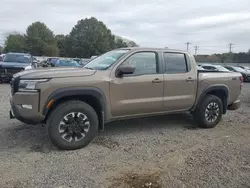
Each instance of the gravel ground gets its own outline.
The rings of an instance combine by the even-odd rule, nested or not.
[[[107,125],[105,132],[100,132],[98,137],[86,148],[75,151],[59,151],[49,143],[46,133],[46,129],[40,126],[32,126],[23,124],[15,120],[8,120],[8,113],[9,107],[8,100],[9,90],[7,85],[0,85],[1,103],[0,116],[1,120],[0,125],[0,188],[44,187],[49,188],[87,187],[92,188],[124,188],[135,187],[163,188],[170,187],[180,188],[211,187],[237,187],[241,188],[250,187],[250,84],[245,84],[240,98],[243,102],[242,108],[236,111],[227,113],[220,124],[216,128],[207,130],[196,128],[192,123],[191,117],[185,114],[117,122]]]

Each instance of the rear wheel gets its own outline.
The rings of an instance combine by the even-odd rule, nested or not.
[[[89,144],[96,134],[98,130],[98,117],[95,111],[91,106],[84,102],[80,101],[68,101],[61,104],[56,107],[51,114],[48,119],[48,134],[51,141],[54,145],[60,149],[71,150],[78,149],[84,147]]]
[[[220,121],[222,117],[223,111],[223,107],[221,99],[219,97],[212,95],[207,95],[199,106],[196,110],[194,114],[194,118],[198,124],[198,126],[205,128],[212,128],[216,126]]]

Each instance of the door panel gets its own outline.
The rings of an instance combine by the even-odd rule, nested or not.
[[[164,74],[164,109],[167,111],[181,111],[190,109],[194,103],[196,98],[197,78],[197,74],[193,66],[190,62],[187,55],[183,54],[173,53],[164,53],[164,57],[165,67],[166,74]]]
[[[158,112],[162,110],[163,104],[163,74],[159,75],[144,75],[132,77],[117,78],[110,83],[110,87],[111,91],[110,93],[111,97],[112,109],[112,116],[125,116],[148,113]],[[153,84],[153,81],[158,77],[158,82]]]
[[[119,66],[126,64],[130,64],[135,66],[135,73],[128,75],[124,75],[120,77],[113,76],[115,75],[114,70],[111,77],[110,86],[111,110],[112,116],[116,117],[121,116],[141,115],[144,114],[158,112],[163,109],[163,73],[159,74],[159,65],[158,56],[156,52],[147,52],[137,52],[133,54],[124,61]]]

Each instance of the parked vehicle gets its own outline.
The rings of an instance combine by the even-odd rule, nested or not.
[[[11,103],[10,118],[16,118],[22,122],[30,124],[42,123],[47,125],[49,137],[54,145],[61,149],[65,149],[69,150],[81,148],[89,144],[99,130],[104,130],[104,124],[111,121],[164,114],[168,114],[180,112],[190,112],[193,116],[198,126],[206,128],[213,128],[219,123],[223,114],[230,110],[234,110],[240,108],[240,101],[238,98],[241,92],[242,82],[242,77],[240,73],[215,72],[211,71],[205,73],[197,71],[196,63],[194,58],[189,52],[166,49],[146,48],[123,48],[110,51],[96,58],[90,62],[83,68],[73,68],[47,69],[42,69],[34,71],[25,71],[15,75],[11,83]]]
[[[246,66],[236,66],[239,67],[247,71],[248,73],[250,70],[250,68]]]
[[[70,59],[77,62],[78,63],[82,60],[79,58],[72,58],[74,59]]]
[[[48,58],[44,64],[44,67],[54,67],[56,62],[60,59],[58,58]]]
[[[234,72],[238,72],[242,74],[244,82],[249,82],[250,80],[250,73],[243,69],[239,67],[235,66],[226,65],[225,67],[224,65],[225,68],[229,70]]]
[[[22,53],[7,53],[4,57],[2,61],[1,63],[0,61],[0,81],[3,82],[9,82],[14,74],[19,72],[23,70],[33,69],[37,67],[37,62],[30,54]]]
[[[201,71],[202,69],[202,71],[205,70],[205,69],[198,65],[197,66],[197,70]]]
[[[220,65],[205,64],[200,66],[206,70],[209,70],[221,72],[231,72],[229,70],[224,67]]]
[[[81,65],[75,61],[71,60],[59,60],[55,63],[55,67],[81,67]]]

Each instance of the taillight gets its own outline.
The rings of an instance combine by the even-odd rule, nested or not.
[[[240,85],[240,89],[242,89],[244,79],[242,75],[240,78],[241,84]]]

